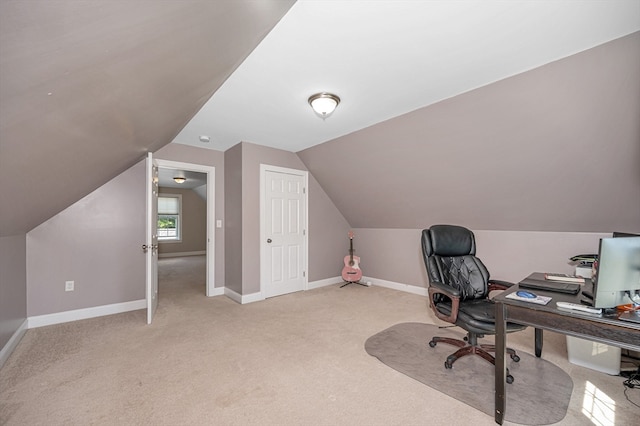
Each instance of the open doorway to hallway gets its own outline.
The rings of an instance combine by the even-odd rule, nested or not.
[[[215,236],[216,230],[215,209],[215,167],[167,160],[156,159],[158,167],[159,194],[158,203],[158,225],[159,259],[179,257],[204,257],[205,279],[205,285],[203,293],[213,297],[215,290]],[[172,262],[165,262],[167,268]]]

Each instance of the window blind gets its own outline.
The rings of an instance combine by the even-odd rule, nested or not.
[[[158,214],[179,214],[179,198],[175,197],[158,197]]]

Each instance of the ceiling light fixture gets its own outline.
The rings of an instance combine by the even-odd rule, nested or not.
[[[173,179],[176,183],[181,184],[185,182],[186,180],[186,178],[185,177],[181,177],[177,176],[179,177],[174,177]]]
[[[329,93],[325,92],[321,92],[313,95],[309,97],[308,101],[311,106],[316,113],[317,114],[324,119],[325,118],[332,114],[340,102],[340,98],[336,95]]]
[[[200,135],[199,138],[200,142],[207,143],[211,142],[210,141],[210,137],[206,135]]]

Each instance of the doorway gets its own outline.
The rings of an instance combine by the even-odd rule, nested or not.
[[[261,186],[261,198],[260,207],[261,225],[260,229],[261,243],[260,248],[261,290],[264,298],[271,297],[308,289],[308,240],[307,235],[308,213],[308,172],[262,164],[260,172]]]
[[[206,208],[205,220],[206,224],[205,237],[205,293],[208,297],[217,295],[215,288],[215,231],[216,227],[215,212],[215,167],[188,163],[157,159],[156,162],[159,168],[159,181],[160,191],[162,195],[162,188],[176,188],[189,189],[193,191],[193,196],[200,197],[205,200]],[[186,255],[204,255],[199,251],[187,250]],[[179,184],[180,179],[173,180],[180,177],[185,179]],[[164,240],[169,244],[169,240]]]

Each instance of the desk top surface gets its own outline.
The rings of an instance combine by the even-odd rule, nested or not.
[[[597,323],[604,323],[608,324],[640,331],[640,324],[627,321],[619,320],[618,317],[621,312],[617,312],[614,310],[606,311],[601,316],[582,312],[556,308],[556,302],[561,301],[579,304],[582,297],[581,292],[575,295],[550,291],[525,289],[537,295],[552,297],[551,301],[545,305],[538,304],[506,298],[507,295],[520,290],[519,284],[514,286],[495,296],[493,300],[507,305],[525,307],[532,310],[552,313],[575,318],[590,320]],[[589,279],[582,288],[589,291],[593,288]]]

